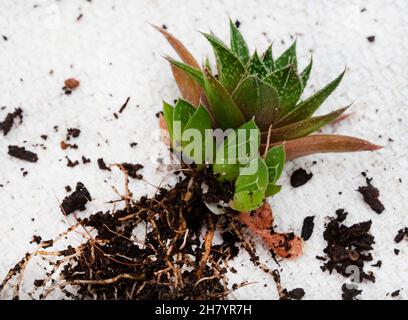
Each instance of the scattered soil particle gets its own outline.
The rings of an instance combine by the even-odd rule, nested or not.
[[[366,180],[367,186],[360,186],[357,191],[363,195],[364,200],[370,207],[373,211],[379,214],[381,214],[385,209],[384,205],[383,205],[379,199],[380,191],[371,184],[372,178],[366,178]]]
[[[307,241],[311,236],[313,232],[314,226],[314,220],[315,216],[309,216],[304,218],[302,230],[301,235],[304,241]]]
[[[285,300],[300,300],[304,297],[305,293],[304,289],[302,288],[296,288],[288,292],[287,289],[283,289],[283,291],[284,297],[280,299]]]
[[[42,240],[41,236],[35,235],[33,235],[33,237],[31,241],[30,240],[30,244],[33,243],[40,244]]]
[[[371,265],[372,267],[376,267],[380,268],[382,265],[382,261],[380,260],[379,259],[376,263]]]
[[[364,271],[364,263],[373,260],[371,253],[369,253],[373,248],[374,238],[369,232],[372,224],[371,220],[351,225],[353,226],[347,227],[336,219],[332,218],[326,226],[323,236],[327,243],[327,247],[323,250],[329,260],[320,267],[324,271],[328,270],[330,273],[334,270],[346,277],[353,276],[353,277],[357,276],[360,282],[364,279],[375,282],[375,277],[373,273]],[[352,270],[354,268],[358,268],[358,272]]]
[[[83,211],[87,208],[85,206],[87,202],[91,200],[91,196],[89,192],[82,182],[78,182],[76,186],[75,191],[70,195],[64,198],[61,205],[61,209],[63,213],[67,215],[77,210]]]
[[[8,145],[8,154],[13,157],[30,162],[36,162],[38,161],[38,157],[36,153],[26,150],[25,147],[19,147],[14,145],[10,145],[9,147]]]
[[[66,155],[67,165],[66,163],[67,167],[71,167],[72,168],[77,166],[78,164],[79,166],[79,161],[77,160],[73,161],[69,158]]]
[[[39,287],[43,285],[44,284],[44,280],[40,279],[36,279],[38,280],[34,280],[33,284],[35,285],[33,286]]]
[[[368,35],[367,40],[371,43],[375,42],[375,36],[373,35],[369,36]]]
[[[21,124],[23,120],[23,111],[21,108],[17,108],[12,112],[8,113],[2,122],[0,122],[0,131],[3,131],[3,135],[5,136],[8,134],[12,127],[15,119],[19,119],[19,124]]]
[[[301,168],[299,168],[292,173],[290,181],[291,184],[293,188],[299,187],[305,184],[312,178],[313,174],[311,173],[307,173],[307,171],[305,169]]]
[[[136,142],[132,142],[131,144],[130,142],[130,147],[133,148],[134,148],[139,144]]]
[[[403,227],[405,228],[400,229],[394,239],[394,242],[397,243],[401,242],[407,235],[408,237],[408,227]]]
[[[102,170],[104,170],[111,171],[111,170],[106,164],[103,159],[104,158],[99,158],[97,161],[99,169]]]
[[[4,35],[2,35],[2,37],[4,41],[8,41],[8,37]]]
[[[65,141],[61,141],[60,146],[62,150],[65,150],[69,148],[74,149],[78,149],[78,145],[74,144],[66,143]]]
[[[48,139],[48,136],[46,135],[41,135],[41,137],[40,135],[41,139],[46,140]]]
[[[343,209],[337,209],[335,213],[336,213],[337,218],[335,219],[339,222],[342,222],[347,218],[348,212],[347,212]]]
[[[395,297],[399,296],[400,292],[400,290],[397,290],[391,293],[391,297]]]
[[[69,140],[70,140],[71,137],[74,138],[80,137],[79,136],[81,132],[81,130],[77,128],[68,128],[67,130],[66,139]]]
[[[356,297],[362,293],[362,290],[358,290],[356,286],[351,287],[353,288],[348,288],[348,284],[344,283],[341,288],[342,290],[342,299],[345,300],[357,300]]]
[[[66,185],[65,188],[66,192],[71,192],[72,190],[72,188],[68,185]]]
[[[128,97],[125,102],[121,107],[119,110],[119,113],[122,113],[124,111],[128,104],[130,100],[130,97]]]
[[[81,13],[77,16],[76,21],[80,21],[82,19],[83,15],[82,13]]]
[[[82,155],[82,163],[85,164],[92,162],[91,161],[91,159],[87,158],[86,157]]]
[[[238,20],[235,21],[235,25],[238,29],[239,28],[241,24],[242,23]]]
[[[140,164],[122,163],[123,168],[127,171],[127,174],[131,177],[135,179],[139,179],[139,180],[143,179],[143,177],[142,175],[137,173],[138,171],[144,167],[144,166]]]
[[[64,85],[63,90],[73,90],[79,87],[80,83],[79,81],[74,78],[69,78],[64,81]]]
[[[395,256],[396,255],[399,255],[400,251],[400,250],[395,248],[394,251]]]

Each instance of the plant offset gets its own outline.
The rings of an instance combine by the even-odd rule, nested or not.
[[[183,62],[168,58],[176,81],[180,89],[183,99],[179,99],[175,106],[164,103],[163,112],[165,121],[171,140],[173,149],[200,165],[204,163],[213,163],[213,171],[220,181],[226,180],[234,184],[234,195],[228,206],[237,211],[251,211],[258,208],[264,203],[264,199],[279,192],[280,188],[276,183],[282,171],[285,160],[285,149],[288,159],[319,152],[339,152],[375,150],[379,147],[364,140],[352,137],[333,135],[309,135],[341,117],[348,107],[344,107],[322,116],[312,116],[337,87],[343,78],[344,71],[331,82],[311,96],[301,100],[302,94],[307,84],[312,68],[313,60],[299,73],[296,52],[296,41],[278,57],[274,59],[272,45],[261,55],[256,51],[251,56],[248,47],[238,28],[230,20],[230,47],[212,34],[202,33],[213,48],[216,61],[216,71],[212,71],[208,57],[201,69],[193,57],[180,41],[163,29],[157,28],[167,39],[179,55]],[[214,138],[206,133],[211,129],[234,130],[212,153],[213,143],[205,143]],[[192,134],[182,135],[190,129],[196,129],[200,138],[201,153],[187,146]],[[237,142],[240,130],[243,138]],[[259,150],[255,154],[249,150],[254,149]],[[244,146],[243,152],[237,149]],[[255,132],[250,138],[249,132]]]

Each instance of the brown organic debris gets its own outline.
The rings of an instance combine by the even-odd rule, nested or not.
[[[3,131],[3,135],[5,136],[8,134],[12,127],[14,123],[14,120],[17,119],[19,120],[19,124],[22,124],[23,118],[23,111],[21,108],[17,108],[12,112],[8,113],[2,122],[0,122],[0,131]]]
[[[78,182],[76,186],[75,191],[71,194],[69,196],[65,197],[61,204],[61,209],[63,213],[63,214],[67,215],[74,212],[76,210],[84,211],[86,209],[85,206],[87,202],[91,200],[91,196],[89,192],[82,182]]]
[[[382,203],[379,199],[380,193],[378,189],[374,187],[371,183],[372,179],[366,177],[366,186],[360,186],[357,191],[363,195],[364,200],[370,207],[373,211],[379,214],[381,214],[385,209],[384,205]],[[365,172],[363,175],[365,176]]]
[[[26,150],[25,147],[21,147],[13,145],[9,145],[11,146],[8,146],[8,154],[13,157],[18,158],[18,159],[30,162],[36,162],[38,161],[38,157],[36,153]]]
[[[63,89],[65,90],[70,89],[68,90],[73,90],[79,87],[80,83],[77,79],[73,78],[69,78],[64,81],[64,85]]]
[[[364,271],[364,263],[373,260],[370,250],[373,250],[374,238],[369,232],[372,224],[371,220],[365,222],[357,223],[349,227],[340,222],[338,218],[331,218],[330,222],[326,225],[326,229],[322,235],[327,242],[327,247],[322,251],[327,255],[328,261],[320,268],[324,271],[328,270],[330,273],[334,270],[346,277],[352,276],[354,280],[361,281],[365,279],[374,282],[375,278],[373,273]],[[343,216],[339,219],[343,219]]]
[[[266,245],[272,249],[274,253],[281,257],[288,258],[292,258],[300,256],[302,253],[302,239],[296,236],[292,233],[276,233],[273,229],[273,215],[272,210],[269,204],[266,201],[263,206],[255,211],[250,213],[241,213],[240,216],[241,221],[252,231],[263,239]]]

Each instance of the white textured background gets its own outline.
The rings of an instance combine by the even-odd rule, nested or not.
[[[348,223],[373,219],[372,232],[376,240],[373,263],[380,259],[384,262],[381,269],[373,268],[377,278],[376,284],[362,284],[362,299],[385,298],[387,293],[402,288],[400,298],[408,298],[408,241],[395,246],[393,239],[398,229],[408,224],[407,122],[408,118],[408,2],[379,0],[367,1],[193,1],[175,0],[171,1],[55,0],[19,1],[1,0],[0,5],[0,35],[8,36],[8,41],[0,40],[0,106],[8,106],[0,114],[0,118],[20,105],[24,111],[24,123],[0,139],[0,203],[0,279],[29,250],[35,248],[28,244],[34,233],[46,239],[54,237],[68,226],[58,208],[58,204],[66,194],[63,186],[81,181],[88,187],[94,199],[87,207],[88,213],[112,208],[105,202],[116,197],[111,186],[122,190],[123,182],[120,174],[101,171],[97,168],[96,159],[103,156],[107,163],[126,161],[144,163],[143,175],[151,184],[158,184],[166,173],[158,170],[157,157],[167,157],[166,149],[158,140],[155,112],[161,110],[161,99],[173,100],[178,94],[167,64],[160,56],[173,53],[164,40],[148,23],[164,24],[187,45],[201,61],[211,48],[196,30],[213,31],[225,40],[228,34],[227,16],[242,21],[241,30],[253,48],[264,49],[274,40],[275,52],[279,52],[291,42],[291,37],[297,37],[300,65],[306,65],[311,51],[315,61],[308,93],[330,81],[347,66],[348,71],[342,84],[322,108],[323,113],[354,101],[352,110],[355,114],[348,120],[325,131],[360,136],[385,146],[380,152],[342,155],[319,155],[297,160],[287,165],[282,181],[283,191],[272,200],[279,230],[300,232],[304,216],[316,215],[314,235],[305,245],[303,256],[296,260],[282,262],[282,282],[286,288],[304,287],[307,299],[340,299],[344,277],[323,273],[315,256],[321,254],[325,244],[322,235],[325,216],[333,215],[336,208],[344,208],[350,212]],[[240,289],[230,297],[273,299],[278,297],[271,277],[254,268],[244,252],[232,263],[239,271],[230,277],[232,283],[245,280],[258,282]],[[386,209],[381,216],[369,209],[355,189],[365,181],[359,173],[365,169],[373,177]],[[8,144],[24,145],[38,153],[39,161],[33,164],[14,159],[7,155]],[[290,188],[289,175],[299,165],[307,168],[315,174],[309,183],[297,189]],[[78,127],[83,132],[74,142],[80,146],[78,150],[61,151],[59,144],[69,127]],[[81,81],[81,86],[70,97],[62,93],[63,80],[73,76]],[[140,181],[132,181],[131,188],[137,197],[155,189]],[[71,168],[66,167],[66,154],[74,161],[84,155],[92,159],[92,163]],[[117,121],[112,117],[129,95],[131,99],[127,108]],[[264,262],[275,268],[275,264],[260,243],[259,249]],[[375,43],[369,43],[365,37],[375,35]],[[400,256],[395,256],[392,250],[397,247],[401,249]],[[44,142],[48,150],[32,146]],[[39,136],[43,134],[50,136],[45,143]],[[26,177],[22,176],[21,168],[30,171]],[[136,148],[130,148],[129,142],[139,142]],[[52,130],[55,125],[59,126],[59,132]],[[75,21],[82,12],[82,20]]]

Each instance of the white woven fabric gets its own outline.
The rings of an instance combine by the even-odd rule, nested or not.
[[[111,186],[123,190],[123,178],[120,173],[98,170],[96,159],[102,156],[107,163],[126,161],[144,163],[143,176],[156,186],[167,173],[159,169],[158,157],[168,157],[166,149],[159,141],[155,113],[161,109],[161,99],[171,101],[179,95],[163,55],[174,54],[168,44],[148,23],[164,24],[191,49],[199,60],[211,53],[209,44],[196,30],[212,31],[224,39],[228,36],[227,16],[241,21],[241,30],[251,45],[263,50],[272,40],[278,54],[297,36],[300,65],[305,67],[312,52],[314,61],[308,94],[333,79],[347,66],[347,72],[342,84],[325,104],[321,113],[352,103],[353,117],[324,131],[359,136],[385,146],[383,150],[373,153],[310,156],[288,164],[282,177],[283,191],[271,200],[279,230],[300,232],[304,216],[316,215],[314,233],[304,248],[304,255],[298,259],[281,262],[283,286],[289,288],[304,287],[307,299],[339,299],[344,278],[336,274],[323,273],[315,256],[321,254],[325,244],[322,235],[325,217],[334,215],[335,209],[344,208],[350,212],[347,224],[373,219],[372,233],[376,240],[373,253],[374,261],[383,260],[381,269],[368,267],[375,272],[377,282],[359,285],[363,290],[361,299],[387,298],[386,294],[401,288],[400,298],[408,298],[408,241],[395,245],[393,239],[398,229],[408,224],[407,122],[408,118],[408,42],[408,2],[404,0],[390,1],[266,1],[231,0],[217,1],[141,1],[107,0],[102,1],[6,0],[0,2],[0,33],[9,39],[0,39],[0,106],[7,106],[0,114],[0,118],[19,105],[24,109],[24,123],[0,139],[0,209],[0,279],[28,251],[35,247],[29,243],[35,233],[44,239],[53,238],[70,224],[60,214],[59,203],[66,194],[63,186],[81,181],[88,187],[94,199],[81,216],[101,210],[113,209],[105,202],[116,197]],[[238,290],[229,298],[274,299],[278,297],[272,278],[253,266],[244,251],[230,264],[238,270],[238,274],[230,274],[230,285],[246,280],[254,283]],[[365,169],[381,192],[381,198],[386,208],[382,215],[377,215],[364,203],[360,194],[355,191],[365,180],[359,173]],[[23,145],[38,153],[39,161],[33,164],[14,159],[6,154],[9,144]],[[289,186],[290,173],[299,166],[305,167],[315,174],[309,183],[295,190]],[[61,150],[59,145],[69,127],[81,128],[81,136],[74,141],[80,146],[78,150]],[[70,97],[62,93],[63,80],[73,76],[81,81],[80,87]],[[154,191],[154,187],[139,181],[131,181],[131,189],[137,197]],[[92,159],[92,163],[71,168],[66,167],[66,155],[77,161],[83,155]],[[261,260],[272,267],[277,267],[266,250],[257,242]],[[113,115],[130,95],[129,107],[116,120]],[[375,42],[371,43],[365,38],[375,34]],[[396,257],[393,248],[399,248],[402,252]],[[28,290],[33,282],[29,280],[23,290]],[[30,172],[23,178],[21,167]],[[138,142],[136,149],[129,146],[130,142]],[[39,136],[43,134],[49,135],[45,142]],[[34,145],[44,143],[46,150]]]

